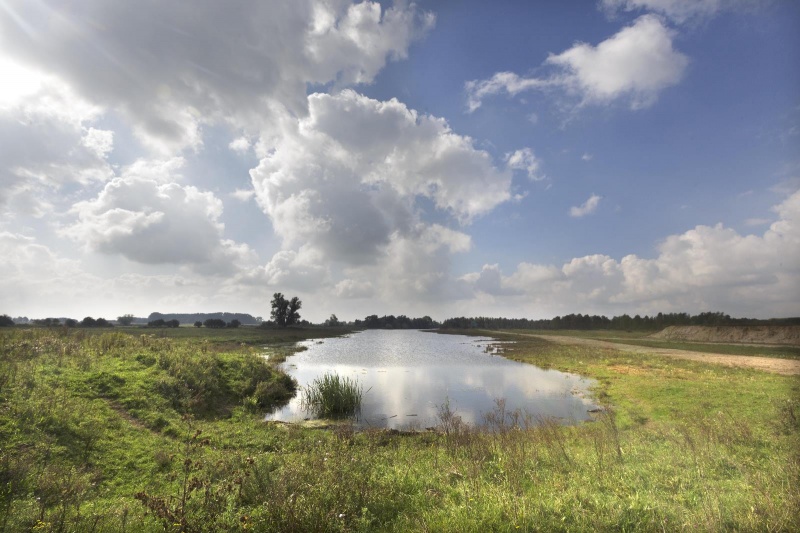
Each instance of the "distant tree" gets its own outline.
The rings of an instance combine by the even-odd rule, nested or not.
[[[165,322],[165,326],[167,327],[174,328],[178,328],[180,325],[180,321],[176,319],[172,319]]]
[[[228,328],[238,328],[241,324],[242,323],[238,320],[236,319],[232,319],[227,325]]]
[[[279,327],[283,327],[287,325],[287,315],[289,303],[282,293],[274,293],[271,303],[271,318]]]
[[[283,327],[300,323],[300,316],[299,311],[302,306],[301,300],[297,297],[293,297],[290,301],[286,299],[282,293],[274,293],[271,303],[271,319],[278,327]]]
[[[291,299],[289,303],[286,318],[286,325],[292,325],[297,324],[300,320],[300,316],[299,311],[302,307],[302,303],[300,299],[296,296]]]
[[[152,320],[147,323],[148,327],[165,327],[167,322],[163,319],[155,319],[157,320]]]
[[[77,327],[79,324],[77,320],[71,318],[67,318],[64,323],[65,327],[72,328]]]
[[[3,314],[5,315],[0,316],[0,327],[13,327],[15,324],[11,317],[9,315]]]
[[[95,322],[95,327],[113,327],[113,325],[107,320],[103,318],[97,318]]]
[[[118,317],[117,318],[117,322],[122,325],[124,326],[128,326],[132,324],[135,317],[131,314],[125,314],[125,315]]]
[[[195,321],[194,323],[194,327],[199,328],[203,326],[203,322],[201,321]]]
[[[331,327],[335,327],[340,325],[338,318],[335,314],[332,314],[328,320],[326,320],[325,325]]]
[[[208,328],[223,328],[227,325],[225,321],[221,319],[215,319],[211,318],[204,321],[203,325]]]
[[[44,319],[35,319],[32,321],[34,325],[40,326],[51,327],[56,327],[61,325],[60,319],[56,318],[49,317]]]
[[[86,316],[81,322],[81,326],[84,327],[95,327],[96,325],[96,320],[90,316]]]

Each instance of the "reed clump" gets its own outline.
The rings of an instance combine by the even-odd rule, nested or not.
[[[301,408],[319,418],[343,418],[355,416],[359,413],[363,395],[363,388],[357,380],[341,376],[335,373],[326,373],[304,388],[301,399]]]

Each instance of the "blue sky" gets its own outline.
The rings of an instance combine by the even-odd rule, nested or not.
[[[34,317],[138,314],[226,310],[267,316],[272,292],[302,296],[307,319],[323,320],[333,312],[344,320],[385,313],[434,316],[497,315],[539,318],[575,312],[608,314],[720,310],[738,316],[797,316],[800,312],[800,3],[774,0],[603,0],[599,2],[526,2],[422,1],[415,3],[324,1],[222,3],[206,0],[189,7],[176,1],[148,5],[92,0],[77,6],[53,0],[1,0],[0,17],[0,312]]]

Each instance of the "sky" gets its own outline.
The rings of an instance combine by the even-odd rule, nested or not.
[[[345,0],[238,1],[0,0],[0,313],[31,318],[145,316],[152,312],[243,312],[268,318],[273,292],[301,297],[303,318],[351,320],[373,314],[547,318],[570,313],[617,315],[715,311],[756,318],[800,316],[800,2],[785,0],[418,1],[352,2]]]

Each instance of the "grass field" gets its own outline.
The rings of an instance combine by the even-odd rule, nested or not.
[[[800,531],[800,385],[796,378],[680,360],[558,345],[509,333],[495,337],[518,342],[505,345],[507,358],[578,373],[596,379],[595,396],[610,408],[598,414],[595,422],[571,426],[505,411],[502,401],[486,416],[490,426],[480,432],[463,424],[445,405],[440,410],[440,431],[414,434],[380,431],[355,432],[348,426],[319,430],[263,422],[263,412],[289,395],[294,384],[261,357],[265,345],[279,345],[322,334],[318,331],[179,330],[97,332],[12,328],[0,332],[0,532],[35,531],[628,531]]]

